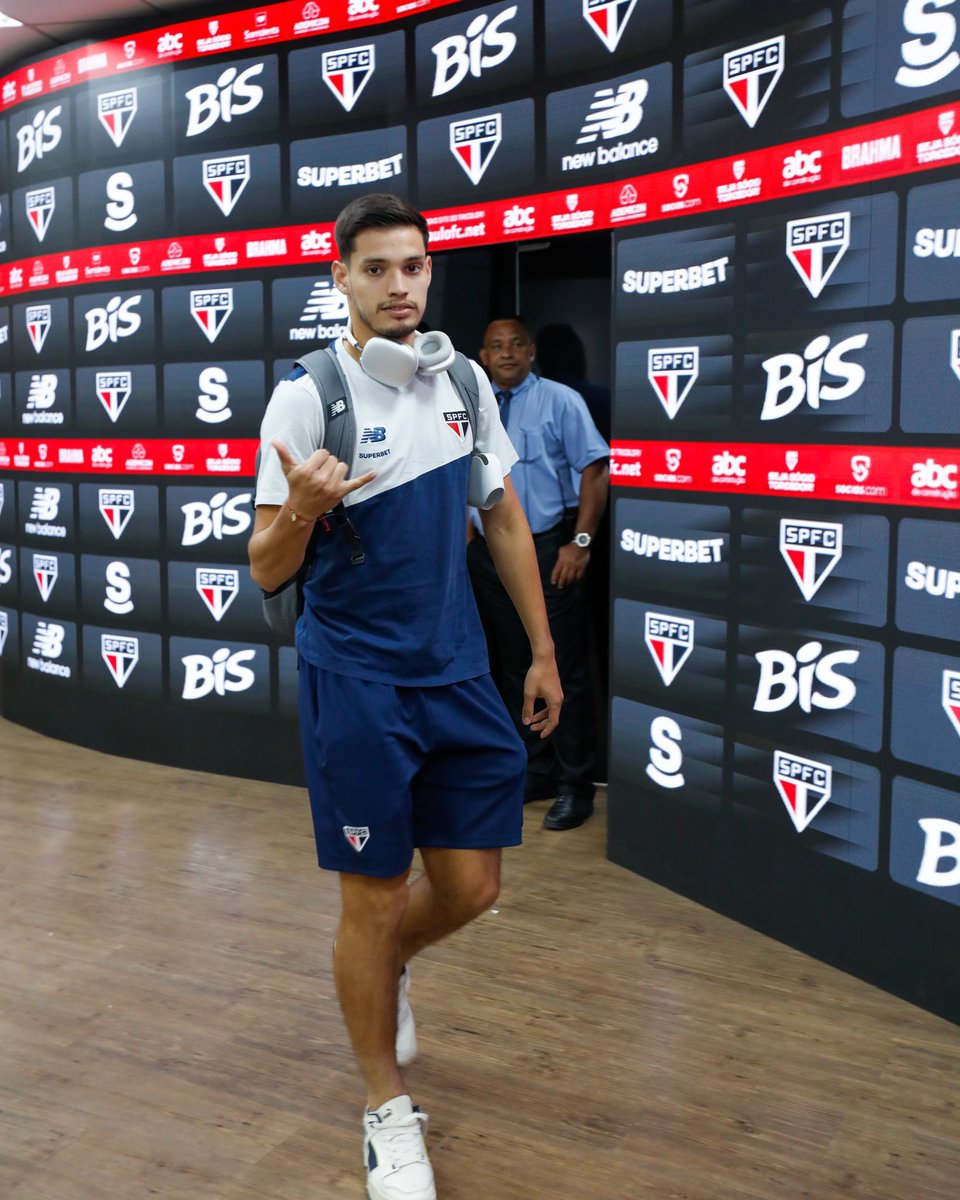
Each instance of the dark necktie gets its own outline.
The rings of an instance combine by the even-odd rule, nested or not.
[[[497,392],[497,398],[499,406],[500,417],[502,425],[506,430],[510,408],[510,403],[513,393],[509,390]]]

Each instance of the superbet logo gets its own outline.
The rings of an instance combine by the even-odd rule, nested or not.
[[[230,606],[239,591],[239,572],[235,569],[219,569],[197,568],[195,575],[197,591],[215,621],[219,622]]]
[[[670,686],[693,649],[694,643],[695,624],[692,619],[675,617],[648,611],[645,616],[645,641],[664,684]]]
[[[55,190],[52,186],[30,190],[25,193],[25,209],[28,223],[38,240],[42,242],[48,229],[56,204]]]
[[[819,217],[797,219],[786,223],[786,252],[811,295],[817,298],[835,271],[850,244],[850,212],[842,212]]]
[[[783,34],[770,39],[725,53],[723,63],[723,83],[724,89],[750,128],[754,127],[767,104],[775,87],[783,73],[785,40]]]
[[[478,79],[484,70],[499,66],[511,55],[517,44],[516,35],[502,27],[517,15],[517,5],[512,5],[491,18],[483,12],[472,20],[463,35],[457,34],[443,39],[431,48],[436,60],[436,67],[432,93],[434,97],[447,94],[458,86],[468,74]]]
[[[648,764],[645,769],[649,778],[659,786],[672,790],[684,786],[685,779],[682,773],[683,757],[681,746],[682,731],[679,725],[673,718],[661,714],[652,721],[650,731],[651,744]]]
[[[58,577],[58,561],[56,556],[34,553],[32,557],[33,578],[37,585],[40,596],[45,604],[48,600]]]
[[[52,322],[52,311],[50,303],[39,305],[28,305],[25,311],[25,322],[29,338],[37,354],[41,352]]]
[[[183,700],[198,700],[213,693],[222,697],[230,693],[245,691],[255,683],[255,672],[244,664],[255,658],[257,652],[251,649],[233,652],[227,647],[221,647],[210,657],[203,655],[187,655],[182,658],[185,673],[182,694]]]
[[[100,513],[115,539],[119,540],[134,513],[135,505],[134,490],[128,489],[100,488],[98,496],[98,504]]]
[[[687,346],[652,348],[648,352],[648,379],[670,421],[675,418],[681,406],[699,375],[699,346]]]
[[[765,359],[761,365],[768,378],[760,417],[762,421],[781,419],[795,411],[805,400],[813,410],[819,410],[821,402],[837,402],[853,396],[865,382],[866,372],[859,364],[847,361],[844,356],[866,348],[869,334],[857,334],[843,340],[831,348],[829,335],[815,337],[800,354],[785,353]]]
[[[202,162],[202,178],[204,187],[213,199],[224,216],[229,216],[249,181],[251,172],[249,154],[207,159]]]
[[[198,420],[208,424],[219,423],[229,419],[233,415],[229,405],[230,395],[228,385],[229,379],[225,369],[218,367],[208,367],[201,370],[198,380],[197,410],[195,415]]]
[[[780,523],[780,552],[805,600],[810,601],[816,594],[841,558],[843,551],[843,526],[839,523],[823,522],[783,518]]]
[[[774,753],[773,779],[797,832],[803,832],[830,799],[832,794],[832,766],[779,750]]]
[[[214,83],[203,83],[184,94],[190,106],[186,137],[201,135],[219,121],[227,123],[254,110],[262,101],[264,94],[263,88],[251,81],[264,72],[263,62],[252,65],[239,72],[236,67],[228,68],[220,74]]]
[[[139,659],[139,640],[135,637],[126,637],[107,634],[101,634],[101,657],[119,689],[124,687]]]
[[[85,349],[88,353],[97,350],[106,342],[116,343],[120,339],[134,335],[141,328],[142,318],[135,310],[143,298],[141,294],[123,300],[118,296],[112,297],[104,308],[92,308],[85,315],[87,323],[87,337]]]
[[[118,232],[126,231],[136,224],[138,219],[135,210],[134,179],[127,171],[117,171],[109,177],[106,184],[106,193],[108,201],[105,208],[104,226],[111,231]]]
[[[939,11],[952,5],[953,0],[906,0],[903,12],[903,24],[905,32],[916,36],[901,43],[902,64],[895,76],[896,83],[909,88],[925,87],[944,81],[960,64],[960,55],[955,48],[957,33],[957,20],[951,13]]]
[[[375,48],[374,43],[345,50],[336,50],[324,52],[321,57],[322,77],[330,90],[345,110],[350,112],[375,71]]]
[[[56,123],[62,112],[62,104],[48,111],[39,110],[29,123],[17,129],[16,134],[18,146],[18,173],[24,172],[36,159],[38,161],[55,149],[62,139],[62,128]]]
[[[137,112],[137,90],[135,87],[102,94],[97,97],[97,112],[99,121],[116,147],[120,148]]]
[[[610,53],[615,52],[636,5],[636,0],[583,0],[583,16],[588,25],[597,35]]]
[[[451,151],[473,184],[478,185],[502,140],[502,116],[499,112],[481,117],[452,121],[449,126]]]
[[[847,649],[824,654],[822,642],[812,641],[801,646],[795,657],[791,652],[775,649],[758,652],[755,657],[760,667],[760,677],[753,711],[769,713],[782,711],[798,703],[802,711],[809,714],[814,707],[829,710],[841,709],[851,704],[858,693],[855,682],[839,672],[838,667],[857,664],[860,654],[859,650]],[[818,683],[824,690],[817,690]]]
[[[135,606],[132,599],[132,589],[130,568],[122,561],[116,560],[108,564],[105,571],[104,608],[116,615],[127,615],[134,610]]]
[[[132,393],[132,371],[98,371],[95,376],[95,392],[110,420],[115,423]]]
[[[942,702],[943,708],[957,734],[960,735],[960,672],[952,670],[944,670],[942,678]]]
[[[190,312],[204,335],[211,344],[216,340],[233,311],[233,289],[229,287],[215,290],[201,289],[191,291],[189,295],[190,301]]]

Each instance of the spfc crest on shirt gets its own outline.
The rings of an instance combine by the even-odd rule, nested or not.
[[[137,112],[137,88],[131,88],[102,94],[97,99],[98,118],[116,147],[120,147]]]
[[[119,689],[124,687],[139,659],[139,640],[135,637],[123,637],[107,634],[101,634],[101,653],[104,662]]]
[[[463,410],[442,413],[446,424],[458,437],[461,441],[465,438],[469,425],[469,418],[468,413]]]
[[[348,842],[358,853],[362,851],[369,840],[370,836],[369,827],[359,827],[343,826],[343,832],[345,837]]]
[[[222,330],[233,310],[233,288],[228,288],[194,290],[190,292],[190,311],[202,331],[210,343],[214,342]]]

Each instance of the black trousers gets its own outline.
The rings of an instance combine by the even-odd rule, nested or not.
[[[490,646],[492,674],[528,751],[528,788],[549,788],[583,797],[593,797],[596,750],[594,707],[587,666],[584,581],[558,589],[549,580],[560,546],[571,539],[574,519],[568,518],[552,529],[534,537],[539,569],[564,698],[559,726],[549,738],[541,739],[521,724],[524,680],[531,663],[531,650],[525,630],[498,575],[484,537],[478,536],[468,544],[467,558],[473,589]]]

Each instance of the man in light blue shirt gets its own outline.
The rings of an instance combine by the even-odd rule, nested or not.
[[[534,374],[535,347],[523,319],[514,316],[490,322],[479,357],[489,372],[500,407],[501,420],[520,458],[510,475],[532,531],[565,700],[559,726],[550,740],[539,744],[528,738],[527,800],[556,798],[543,823],[549,829],[568,829],[582,824],[594,811],[595,723],[585,647],[584,577],[589,567],[591,542],[606,505],[609,486],[609,447],[600,435],[579,392]],[[474,536],[467,550],[470,574],[495,663],[494,673],[509,710],[520,730],[524,678],[529,662],[529,650],[511,602],[499,578],[474,517]]]

